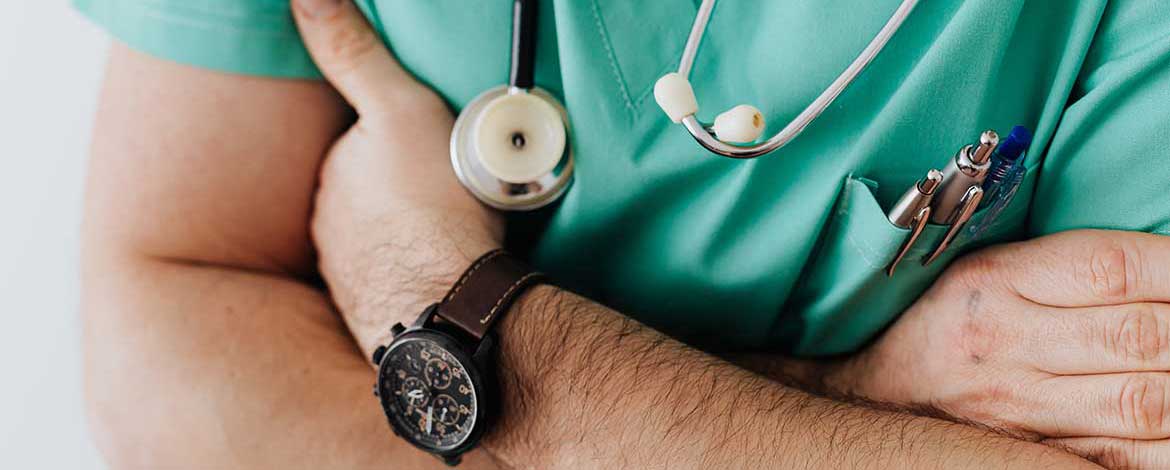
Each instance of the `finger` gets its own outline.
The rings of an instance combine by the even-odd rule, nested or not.
[[[1094,437],[1078,437],[1043,440],[1046,444],[1066,450],[1083,457],[1110,469],[1163,469],[1170,468],[1170,441],[1162,440],[1140,440]]]
[[[396,106],[403,97],[417,96],[420,89],[426,89],[403,69],[385,46],[352,0],[293,0],[294,16],[306,46],[322,73],[361,115],[380,114],[401,108]]]
[[[1025,315],[1027,328],[1032,330],[1027,336],[1035,339],[1021,344],[1025,357],[1020,358],[1045,372],[1061,375],[1110,373],[1144,371],[1170,371],[1170,304],[1142,302],[1128,304],[1078,308],[1036,308]]]
[[[1019,294],[1035,302],[1051,306],[1072,307],[1119,304],[1139,301],[1160,302],[1170,301],[1170,237],[1134,232],[1095,230],[1079,230],[1056,234],[1006,246],[997,257],[990,275],[1003,276]]]
[[[1040,434],[1053,437],[1098,436],[1138,439],[1162,439],[1170,437],[1170,374],[1155,372],[1069,376],[1056,376],[1038,381],[1028,387],[1034,390],[1023,390],[1033,397],[1034,403],[1023,402],[1018,409],[1047,410],[1043,413],[1031,413],[1023,419],[1014,419],[1010,416],[1005,417],[1009,421],[1018,421],[1025,427]]]

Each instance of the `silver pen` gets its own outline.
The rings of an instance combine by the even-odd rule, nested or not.
[[[895,257],[886,267],[886,276],[892,276],[901,261],[917,241],[924,229],[932,211],[931,202],[936,191],[943,178],[943,174],[939,170],[930,169],[925,178],[917,182],[898,200],[887,216],[890,222],[897,227],[911,230],[904,239]]]
[[[936,224],[952,224],[954,214],[961,209],[965,197],[972,186],[980,186],[987,175],[992,154],[999,142],[999,135],[993,130],[988,130],[981,133],[979,146],[965,145],[943,170],[943,181],[932,202],[933,211],[930,221]]]
[[[900,228],[911,228],[913,220],[922,208],[930,206],[937,189],[944,178],[943,173],[936,169],[930,169],[925,178],[919,181],[902,196],[888,213],[888,219],[894,225]]]
[[[974,214],[982,200],[985,192],[981,186],[970,186],[961,199],[959,204],[956,208],[953,217],[946,222],[950,226],[948,230],[933,252],[923,259],[922,265],[926,266],[930,264],[942,254],[949,246],[956,236],[971,218]]]

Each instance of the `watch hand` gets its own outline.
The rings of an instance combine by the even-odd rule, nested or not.
[[[447,414],[448,410],[447,408],[444,408],[439,419],[441,421],[445,421],[445,418]]]
[[[432,423],[433,425],[432,418],[433,406],[428,406],[428,409],[426,419],[426,434],[430,434],[432,430]]]

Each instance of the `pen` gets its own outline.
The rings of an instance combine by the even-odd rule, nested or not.
[[[894,225],[901,228],[911,228],[912,221],[921,209],[930,205],[936,191],[943,179],[943,173],[936,169],[931,169],[924,178],[911,187],[895,204],[888,214],[889,221]]]
[[[983,198],[984,192],[982,187],[976,185],[970,187],[965,191],[958,204],[954,209],[952,217],[946,221],[950,227],[933,252],[922,261],[923,266],[927,266],[940,256],[949,246],[959,232],[971,218],[974,214],[979,204]]]
[[[1014,197],[1026,172],[1023,155],[1031,144],[1032,136],[1027,127],[1015,126],[993,154],[991,166],[984,184],[987,193],[983,202],[985,214],[981,220],[966,229],[965,236],[969,238],[976,238],[980,236],[993,225],[1001,213]]]
[[[987,175],[992,153],[999,143],[999,136],[994,130],[987,130],[981,134],[978,146],[966,145],[960,150],[943,170],[943,181],[932,202],[933,211],[930,221],[937,224],[951,224],[953,217],[961,208],[964,198],[972,186],[980,187]]]
[[[912,229],[901,245],[895,257],[886,267],[886,276],[892,276],[896,268],[921,235],[931,215],[931,202],[935,192],[943,179],[943,174],[939,170],[930,169],[925,178],[917,182],[902,196],[891,210],[887,216],[891,223],[900,228]]]
[[[1023,169],[1022,165],[1017,165],[1019,158],[1029,146],[1032,140],[1031,132],[1025,127],[1021,126],[1014,126],[1008,136],[1004,138],[992,156],[990,166],[983,186],[987,193],[983,205],[993,204],[1001,193],[1010,189],[1015,179],[1021,174]]]

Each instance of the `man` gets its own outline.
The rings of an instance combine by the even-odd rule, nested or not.
[[[444,103],[397,66],[351,3],[307,2],[296,9],[302,32],[321,69],[361,117],[352,128],[345,109],[326,85],[230,76],[192,70],[118,49],[112,61],[95,147],[87,221],[86,282],[90,391],[99,439],[115,461],[126,466],[352,468],[435,464],[391,435],[368,392],[374,375],[363,357],[386,339],[390,323],[410,320],[442,295],[475,257],[501,244],[502,222],[460,190],[443,159],[418,157],[445,154],[451,117]],[[1084,463],[1062,452],[947,421],[841,403],[776,383],[666,338],[604,307],[554,287],[540,286],[525,294],[501,321],[501,372],[505,389],[503,418],[466,465],[542,468],[626,466],[741,467],[1073,466]],[[1159,237],[1139,234],[1076,232],[990,250],[953,265],[874,348],[837,368],[783,361],[778,367],[784,379],[911,405],[936,404],[950,413],[1059,443],[1112,466],[1160,465],[1164,379],[1152,371],[1166,370],[1164,314],[1167,244]],[[314,245],[334,302],[346,325],[336,322],[329,297],[315,288]],[[315,206],[311,205],[320,158],[328,149]],[[350,332],[365,354],[353,350]]]

